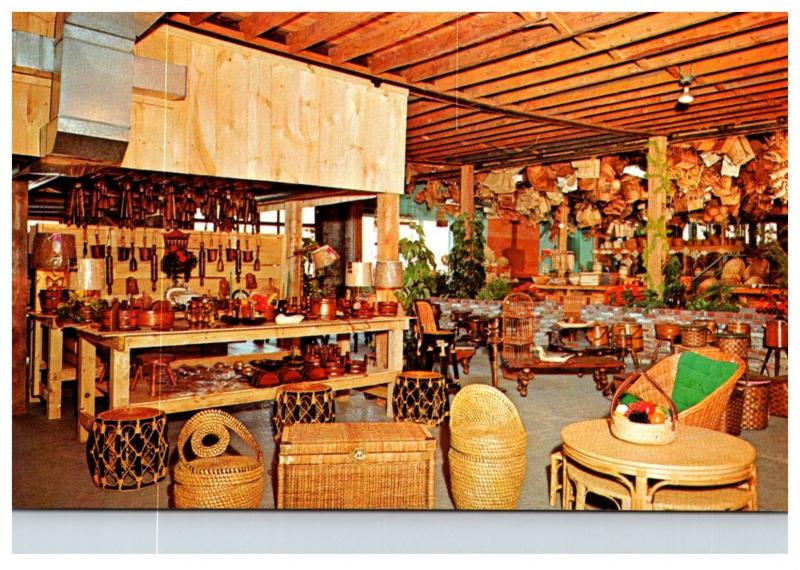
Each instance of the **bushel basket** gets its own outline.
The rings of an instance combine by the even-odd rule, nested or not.
[[[621,440],[636,444],[651,445],[665,445],[674,441],[677,436],[678,412],[673,401],[655,381],[651,378],[647,372],[641,372],[645,379],[657,389],[666,399],[669,404],[672,414],[671,420],[661,424],[648,424],[633,422],[627,418],[614,413],[620,397],[631,384],[640,377],[635,371],[625,379],[617,389],[611,401],[609,423],[609,427],[613,436]]]
[[[256,440],[243,424],[233,416],[221,410],[206,410],[198,413],[187,421],[180,433],[177,444],[178,458],[174,473],[174,491],[175,507],[185,509],[235,509],[258,508],[262,497],[264,488],[264,467],[262,451]],[[231,432],[235,433],[250,447],[255,455],[221,455],[229,447]],[[196,458],[188,461],[184,449],[188,441]]]

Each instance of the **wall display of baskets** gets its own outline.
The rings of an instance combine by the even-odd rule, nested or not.
[[[627,388],[635,381],[639,379],[638,373],[633,373],[620,384],[612,398],[610,408],[609,427],[613,436],[621,440],[636,444],[649,445],[664,445],[674,442],[677,436],[678,413],[673,401],[666,393],[650,376],[646,371],[641,374],[667,400],[672,414],[671,419],[659,424],[640,423],[632,421],[623,415],[615,412],[620,398]]]
[[[263,455],[260,446],[248,429],[236,418],[221,410],[211,409],[199,412],[187,421],[180,433],[177,444],[178,460],[174,470],[174,495],[175,507],[181,509],[258,509],[263,494],[265,481]],[[253,455],[222,454],[229,448],[232,433],[237,435],[249,448]],[[184,451],[188,442],[195,457],[189,460]]]

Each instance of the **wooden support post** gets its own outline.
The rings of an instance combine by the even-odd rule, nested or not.
[[[303,255],[299,252],[302,248],[302,204],[298,202],[285,202],[285,241],[286,253],[285,258],[287,267],[286,280],[283,285],[287,298],[302,296],[303,267]]]
[[[460,212],[468,214],[471,216],[474,214],[474,166],[470,165],[462,165],[460,172],[461,176],[460,185]],[[468,233],[471,229],[471,225],[467,227]]]
[[[26,357],[27,349],[26,318],[29,288],[27,276],[27,252],[28,186],[26,181],[12,181],[12,307],[11,311],[12,335],[12,414],[16,415],[25,413],[27,408],[26,395]],[[34,374],[38,374],[38,370],[34,370]]]
[[[647,214],[648,218],[647,231],[646,260],[647,284],[649,288],[661,291],[663,287],[663,270],[666,260],[668,249],[666,234],[665,206],[669,182],[667,155],[667,137],[659,136],[649,138],[647,162],[648,170],[648,195]]]
[[[394,261],[399,260],[399,194],[378,194],[377,199],[376,226],[377,234],[379,236],[377,250],[377,259],[383,261]],[[388,363],[388,337],[386,333],[376,334],[376,354],[378,366],[387,367]],[[396,301],[394,294],[391,290],[378,290],[376,294],[378,301]]]
[[[564,251],[568,249],[568,225],[569,207],[566,200],[560,205],[558,211],[557,210],[559,227],[558,244],[558,251]]]

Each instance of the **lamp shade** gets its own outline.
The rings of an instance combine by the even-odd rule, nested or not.
[[[372,287],[372,262],[351,262],[347,264],[347,269],[345,275],[345,285],[349,287]]]
[[[69,268],[69,260],[76,258],[75,239],[73,235],[57,233],[37,233],[34,237],[31,262],[32,266],[37,269],[48,270],[63,270]]]
[[[330,246],[324,245],[311,252],[312,260],[316,269],[318,270],[326,267],[337,261],[340,257],[336,251]]]
[[[102,290],[105,286],[105,268],[103,259],[85,258],[77,260],[77,271],[69,275],[69,289],[76,291],[95,291]]]
[[[401,261],[377,261],[375,267],[374,286],[379,289],[399,289],[403,287],[403,267]]]

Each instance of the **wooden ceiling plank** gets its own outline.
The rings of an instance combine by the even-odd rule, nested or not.
[[[342,63],[387,47],[419,34],[438,27],[467,14],[465,13],[454,13],[432,12],[430,13],[399,13],[393,18],[361,33],[345,39],[330,50],[329,54],[334,63]]]
[[[293,19],[301,13],[297,12],[256,12],[242,20],[239,24],[239,29],[243,34],[245,40],[251,40],[267,32],[284,24]]]
[[[491,137],[500,135],[507,136],[522,131],[531,132],[530,126],[521,121],[504,118],[460,129],[457,133],[452,130],[442,132],[439,137],[408,137],[406,147],[409,153],[439,145],[451,144],[457,140],[469,137]],[[788,85],[788,72],[780,74],[770,74],[763,78],[747,79],[727,85],[718,89],[718,85],[709,85],[694,90],[696,101],[703,103],[713,101],[728,100],[733,97],[743,97],[748,98],[760,93],[769,93],[778,89],[786,89]],[[674,88],[649,97],[632,98],[621,102],[617,100],[613,104],[604,106],[595,105],[572,117],[590,120],[595,119],[605,122],[619,118],[632,111],[649,113],[653,111],[674,106],[676,94]]]
[[[671,51],[692,45],[701,44],[731,33],[729,24],[734,24],[739,32],[785,21],[785,15],[767,14],[743,14],[721,19],[719,13],[688,13],[679,18],[670,13],[651,14],[645,18],[626,22],[607,29],[601,34],[594,35],[591,44],[595,47],[589,51],[573,44],[563,43],[532,51],[505,61],[500,65],[491,64],[459,73],[458,83],[463,89],[471,84],[483,83],[464,91],[474,96],[488,96],[538,84],[612,64],[616,61],[634,61],[639,65],[646,64],[653,67],[650,61],[641,62],[645,54],[658,55],[665,51]],[[454,77],[448,76],[434,81],[435,87],[446,90],[453,88],[456,82]],[[617,55],[616,59],[606,51],[615,48]]]
[[[192,12],[188,14],[192,25],[198,25],[217,13],[215,12]]]
[[[400,45],[375,54],[370,61],[370,68],[375,74],[406,66],[438,56],[471,46],[477,43],[498,37],[526,26],[526,22],[513,13],[478,13],[458,20],[458,26],[453,24],[412,39]]]
[[[287,43],[290,52],[296,53],[349,31],[385,13],[379,12],[371,12],[367,13],[332,13],[326,14],[316,22],[292,32],[287,35]]]
[[[452,73],[459,69],[459,74],[465,69],[530,50],[532,46],[541,46],[564,39],[562,35],[554,29],[546,27],[524,30],[513,35],[486,42],[415,65],[403,70],[402,75],[411,82],[426,80]],[[569,22],[576,33],[587,31],[635,17],[637,13],[568,13],[563,16]]]
[[[594,83],[584,77],[585,83],[568,84],[569,89],[558,90],[551,93],[545,93],[517,102],[522,108],[531,109],[547,107],[614,94],[625,91],[644,88],[656,83],[663,83],[663,70],[658,70],[631,76],[623,74],[616,78],[603,81],[601,77],[595,77]],[[699,78],[710,73],[751,65],[755,62],[775,60],[786,57],[788,52],[788,41],[779,41],[734,52],[692,62],[693,72]],[[456,112],[452,108],[447,108],[410,119],[407,126],[409,131],[418,128],[454,119]],[[465,113],[461,111],[459,120],[465,125],[478,120],[472,117],[473,113]]]

